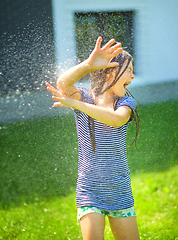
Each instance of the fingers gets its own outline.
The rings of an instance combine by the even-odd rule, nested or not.
[[[57,90],[52,89],[51,87],[47,87],[47,90],[53,94],[57,96],[61,95],[60,94]]]
[[[54,100],[59,102],[55,102],[53,103],[53,107],[60,107],[64,105],[60,102],[61,98],[60,97],[52,96],[53,101]]]
[[[71,108],[72,107],[72,103],[73,99],[68,98],[64,97],[61,96],[61,97],[52,96],[53,100],[58,101],[54,103],[53,106],[56,107],[66,107]]]
[[[113,67],[119,66],[119,63],[117,62],[112,62],[108,64],[108,68]]]
[[[96,49],[100,49],[102,40],[102,37],[100,35],[97,39],[95,46]]]
[[[110,57],[112,58],[116,56],[117,55],[123,51],[121,50],[123,50],[121,46],[122,44],[119,42],[118,42],[113,46],[111,46],[115,43],[115,39],[112,39],[106,43],[101,49],[102,50],[107,51],[108,54],[114,54]]]
[[[122,51],[123,50],[121,46],[123,44],[120,43],[118,43],[108,49],[108,53],[114,53],[116,51],[120,51],[121,50]]]
[[[48,88],[56,92],[59,92],[57,89],[47,82],[46,83],[47,88]]]
[[[65,99],[61,96],[62,97],[52,96],[52,98],[56,101],[62,101],[60,100]]]
[[[114,52],[108,53],[109,57],[109,62],[107,68],[119,66],[119,63],[117,62],[112,62],[110,61],[124,50],[121,48],[115,50],[115,47],[112,51]]]
[[[55,89],[52,85],[47,82],[46,81],[46,86],[49,87],[53,88],[54,89]]]
[[[106,43],[101,49],[103,50],[107,50],[108,49],[114,44],[115,40],[116,39],[112,39]]]
[[[48,91],[57,96],[60,96],[60,92],[50,84],[48,82],[46,83],[47,89]]]
[[[123,48],[121,47],[121,43],[117,43],[117,44],[107,50],[107,51],[110,56],[110,60],[117,56],[118,55],[123,51]],[[119,63],[115,62],[110,62],[109,65],[109,67],[115,67],[119,65]]]
[[[107,50],[108,49],[115,43],[115,39],[113,38],[108,41],[102,48],[101,47],[102,38],[103,37],[99,36],[96,42],[95,47],[95,48],[99,49],[101,48],[103,50]],[[121,43],[120,42],[116,42],[118,43],[113,47],[110,49],[114,48],[115,49],[119,47],[121,47]]]
[[[102,39],[102,37],[98,37],[96,44],[96,48],[101,49],[103,51],[107,52],[107,55],[108,53],[110,59],[111,59],[119,54],[123,51],[123,48],[121,46],[123,45],[119,42],[118,42],[113,46],[111,46],[115,43],[115,39],[113,38],[106,43],[102,48],[100,48]]]
[[[54,104],[53,102],[53,107],[61,107],[63,105],[59,102],[55,102]]]
[[[121,48],[117,49],[111,53],[110,52],[111,58],[113,58],[122,52],[123,50],[124,49]]]
[[[47,90],[54,90],[55,89],[52,85],[47,82],[46,81]]]
[[[53,107],[70,107],[71,102],[68,97],[68,101],[67,98],[63,95],[55,88],[50,84],[47,82],[46,81],[47,90],[51,92],[51,93],[56,96],[52,96],[52,99],[56,101],[58,101],[53,104]]]

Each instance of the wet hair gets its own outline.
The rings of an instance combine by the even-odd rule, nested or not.
[[[111,62],[118,62],[119,64],[119,66],[113,68],[107,68],[99,70],[97,70],[93,72],[91,72],[91,93],[94,98],[102,94],[111,88],[119,79],[123,74],[127,68],[129,64],[132,60],[132,56],[127,52],[123,50],[122,52],[111,60]],[[117,69],[118,69],[114,79],[112,83],[104,89],[103,88],[104,84],[111,79],[110,78],[111,74]],[[127,63],[126,64],[125,68],[121,71],[122,68],[125,63]]]
[[[93,105],[94,104],[94,100],[100,95],[101,95],[112,87],[120,78],[126,70],[128,66],[133,59],[131,55],[126,51],[123,50],[122,52],[111,60],[111,62],[118,62],[119,66],[115,67],[98,70],[91,72],[91,77],[90,75],[91,81],[91,88],[90,93],[92,97],[93,101]],[[134,142],[137,150],[136,141],[138,136],[140,125],[140,119],[136,108],[134,112],[131,116],[135,123],[136,127],[136,133],[135,138],[131,144],[130,143],[130,147]],[[89,120],[88,124],[89,124],[90,135],[90,139],[92,144],[92,148],[95,153],[95,145],[94,124],[94,119],[89,116]],[[113,73],[113,71],[117,71],[113,81],[105,88],[104,87],[105,83],[110,80],[110,78]],[[118,101],[120,98],[116,96],[115,98],[114,105],[114,110],[116,110],[116,106]],[[132,93],[131,92],[127,90],[125,96],[129,96],[133,97]],[[124,70],[123,68],[124,65]]]

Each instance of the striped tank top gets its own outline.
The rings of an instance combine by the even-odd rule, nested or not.
[[[131,187],[130,173],[127,161],[126,150],[126,142],[127,126],[131,119],[130,119],[128,123],[120,127],[112,127],[95,120],[94,121],[95,147],[95,153],[93,152],[90,137],[90,131],[88,123],[89,122],[88,115],[78,110],[74,109],[78,137],[79,151],[78,176],[76,194],[76,201],[77,207],[88,206],[92,206],[107,210],[117,210],[129,208],[134,205],[134,200]],[[129,106],[134,111],[136,104],[135,100],[131,97],[123,97],[117,102],[116,109],[121,106]],[[81,93],[81,100],[92,104],[92,99],[87,91],[83,89],[79,89]]]

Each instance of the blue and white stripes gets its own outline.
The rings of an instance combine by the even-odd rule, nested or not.
[[[107,210],[116,210],[128,208],[134,205],[134,201],[132,193],[129,168],[128,166],[126,154],[126,145],[127,123],[121,127],[113,127],[104,124],[94,119],[95,148],[95,154],[92,150],[92,145],[90,139],[90,132],[88,124],[88,115],[78,110],[74,110],[76,119],[77,133],[78,133],[79,151],[78,176],[76,195],[77,207],[88,206],[92,206]],[[130,107],[134,112],[135,106],[135,100],[130,97],[124,97],[119,100],[117,104],[117,108],[122,105]],[[92,103],[91,98],[88,92],[82,89],[80,89],[82,96],[81,100]]]

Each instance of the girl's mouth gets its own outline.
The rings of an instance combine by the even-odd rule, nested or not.
[[[131,84],[131,80],[129,80],[124,83],[124,87],[125,89]]]
[[[124,86],[125,91],[127,87],[128,87],[129,83],[125,83]]]

